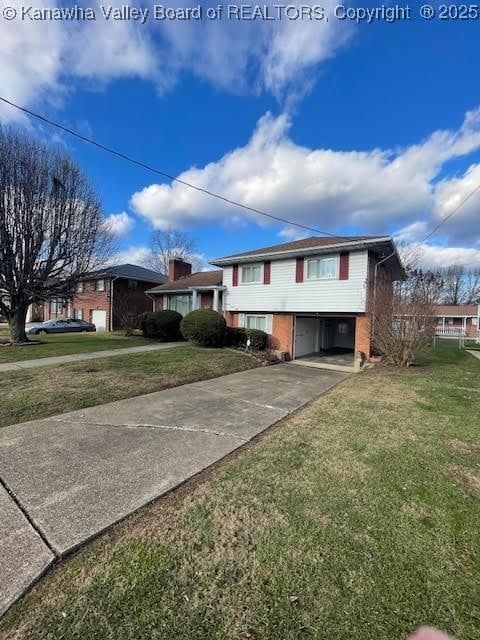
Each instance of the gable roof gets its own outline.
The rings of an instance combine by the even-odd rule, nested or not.
[[[147,268],[128,263],[118,265],[113,265],[94,272],[89,276],[113,276],[126,278],[158,284],[166,282],[167,278],[165,275]]]
[[[171,291],[176,291],[187,290],[192,287],[206,287],[221,286],[223,281],[223,274],[222,270],[214,270],[208,271],[196,272],[190,275],[166,283],[148,290],[148,293],[159,293]]]
[[[325,252],[330,249],[341,250],[359,249],[390,246],[391,250],[396,251],[392,238],[388,236],[351,236],[345,237],[338,236],[334,237],[311,237],[291,242],[274,245],[227,256],[210,261],[212,264],[220,266],[237,263],[241,260],[250,262],[257,258],[279,259],[288,255],[306,255],[316,251]]]

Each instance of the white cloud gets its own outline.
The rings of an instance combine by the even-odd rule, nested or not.
[[[447,182],[436,185],[435,180],[447,161],[480,149],[480,111],[466,113],[463,124],[456,130],[437,131],[419,143],[400,150],[376,149],[368,151],[335,151],[328,149],[312,149],[295,144],[288,134],[290,122],[285,114],[275,118],[268,114],[261,118],[249,142],[202,168],[192,168],[180,174],[178,178],[245,204],[318,229],[334,232],[347,225],[363,232],[384,233],[399,225],[405,229],[415,220],[422,219],[431,227],[435,208],[448,188],[456,186]],[[230,223],[232,217],[244,216],[262,224],[268,224],[267,220],[255,214],[244,211],[177,183],[153,184],[134,194],[131,199],[132,208],[157,228],[186,227],[205,222]],[[479,236],[480,222],[469,219],[468,234]],[[447,226],[450,234],[458,233],[460,216],[454,225]],[[417,227],[409,229],[410,239],[420,239],[414,235],[421,230],[417,222]],[[291,239],[293,231],[283,230],[283,236]]]
[[[116,237],[120,237],[125,235],[131,231],[134,225],[134,219],[125,212],[121,212],[121,213],[109,215],[105,220],[105,224],[107,228],[112,235]]]
[[[74,79],[90,82],[95,91],[104,83],[120,77],[137,77],[152,81],[161,93],[171,89],[181,74],[193,73],[217,87],[235,93],[267,90],[278,96],[287,93],[303,93],[308,87],[306,73],[332,56],[347,42],[352,30],[349,24],[335,20],[326,21],[310,20],[240,20],[233,19],[190,21],[169,20],[154,21],[151,14],[145,25],[132,21],[107,21],[103,18],[99,1],[91,5],[98,12],[96,21],[68,21],[16,19],[0,21],[0,73],[3,91],[7,98],[24,106],[29,106],[46,100],[58,106],[72,88]],[[22,118],[21,114],[3,105],[0,109],[0,118],[5,121]],[[56,6],[39,0],[34,7],[40,9]],[[10,5],[21,12],[21,0],[11,0]],[[168,6],[185,6],[189,3],[177,1]],[[327,0],[326,7],[331,10],[334,0]],[[265,3],[272,8],[275,3]]]
[[[121,250],[114,254],[110,260],[109,259],[110,264],[122,264],[127,263],[149,267],[149,265],[152,255],[151,249],[149,247],[138,245],[140,246],[131,246]]]
[[[443,220],[452,210],[459,206],[480,183],[480,164],[473,164],[461,176],[443,180],[436,185],[435,196],[434,218],[436,222]],[[478,238],[480,215],[480,194],[478,190],[464,202],[455,214],[451,224],[447,222],[450,236],[463,241],[472,241],[472,235]]]
[[[432,268],[449,266],[454,265],[463,265],[467,267],[475,266],[480,266],[480,249],[457,246],[436,246],[432,244],[417,243],[410,246],[417,249],[420,261],[424,266]]]

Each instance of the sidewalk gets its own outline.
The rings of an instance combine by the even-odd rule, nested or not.
[[[185,346],[189,343],[183,342],[172,342],[170,343],[163,343],[134,347],[106,350],[94,352],[73,354],[61,356],[56,356],[0,364],[0,373],[8,371],[34,368],[58,364],[62,364],[115,356],[141,353],[166,349],[181,346]]]
[[[345,373],[278,364],[216,378],[34,421],[0,428],[0,616],[38,578],[51,563],[115,523],[213,464],[292,412],[348,377]]]

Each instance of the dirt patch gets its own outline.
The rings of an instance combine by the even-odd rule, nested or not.
[[[452,474],[455,478],[463,487],[465,491],[469,493],[480,494],[480,473],[471,471],[466,471],[459,467],[453,467],[451,471]]]
[[[456,440],[449,441],[448,446],[453,449],[468,452],[480,452],[480,444],[474,443],[470,443],[454,439]]]

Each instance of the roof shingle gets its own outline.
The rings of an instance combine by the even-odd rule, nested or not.
[[[222,270],[215,270],[211,271],[198,272],[161,285],[149,290],[150,293],[159,293],[176,290],[186,290],[195,286],[199,287],[218,286],[222,285],[223,279],[223,274]]]

